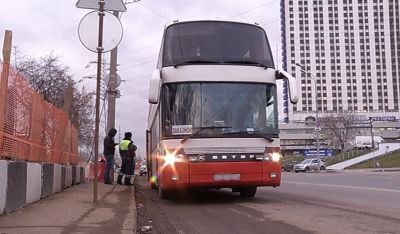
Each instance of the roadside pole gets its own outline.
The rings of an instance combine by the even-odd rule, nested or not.
[[[104,7],[105,3],[104,0],[100,0],[99,5],[100,9],[98,13],[99,17],[98,43],[97,52],[98,57],[97,62],[97,71],[96,94],[96,105],[95,103],[96,108],[95,131],[95,153],[94,184],[94,190],[93,203],[97,203],[98,169],[98,164],[99,142],[99,129],[100,113],[99,108],[100,110],[100,92],[101,74],[102,62],[101,64],[102,59],[103,45],[103,27],[104,11]]]
[[[81,43],[88,49],[93,52],[97,52],[98,59],[97,60],[97,71],[96,94],[96,101],[95,106],[96,110],[95,129],[94,144],[95,152],[94,165],[95,163],[94,172],[93,203],[97,202],[98,169],[99,138],[100,108],[101,74],[102,76],[102,54],[111,50],[117,46],[122,39],[122,25],[118,18],[115,17],[107,11],[119,11],[124,12],[127,10],[122,0],[98,0],[98,2],[94,0],[78,0],[75,7],[85,9],[94,9],[95,11],[89,13],[84,16],[79,25],[78,33]],[[94,46],[93,36],[91,36],[90,29],[96,29],[95,25],[97,18],[95,17],[96,11],[98,16],[98,35],[97,47]],[[104,25],[104,19],[106,14],[113,16],[106,18],[108,23]],[[105,32],[105,40],[103,40],[103,36],[104,26],[106,27]]]

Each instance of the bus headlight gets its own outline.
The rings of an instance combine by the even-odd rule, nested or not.
[[[167,153],[164,158],[165,159],[165,163],[168,165],[171,165],[175,163],[176,161],[175,154],[171,153]]]
[[[268,161],[279,162],[281,158],[280,149],[279,147],[267,147],[265,148],[264,157],[264,161]]]
[[[281,155],[278,153],[274,152],[273,154],[272,152],[272,161],[276,162],[280,161]]]
[[[181,162],[186,161],[185,158],[184,154],[180,149],[178,150],[170,150],[166,149],[164,158],[166,166],[167,165],[172,165],[176,163],[177,162]]]

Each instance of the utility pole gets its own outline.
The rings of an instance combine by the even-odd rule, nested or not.
[[[370,116],[369,120],[370,122],[370,129],[371,141],[371,145],[373,157],[373,165],[374,163],[373,167],[375,168],[376,167],[375,154],[374,156],[375,147],[374,140],[373,125],[373,120]]]
[[[115,128],[115,122],[116,104],[116,100],[118,92],[117,91],[117,62],[118,46],[115,47],[115,48],[111,50],[110,59],[110,71],[108,83],[107,88],[108,105],[107,112],[107,123],[106,132],[108,132],[111,128]],[[117,11],[113,11],[113,15],[117,17],[118,19],[119,15],[119,12]]]
[[[319,113],[318,106],[319,108],[318,101],[317,82],[317,80],[315,76],[308,70],[305,69],[301,64],[297,63],[295,65],[301,68],[301,72],[302,72],[307,75],[308,75],[313,79],[314,83],[314,88],[316,107],[316,122],[315,126],[316,142],[317,158],[318,164],[318,168],[317,169],[319,173],[320,171],[320,141],[319,143],[320,139],[319,140],[321,128],[320,127]]]

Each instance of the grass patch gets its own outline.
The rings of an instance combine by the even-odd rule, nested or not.
[[[380,168],[389,168],[400,167],[400,151],[396,151],[386,155],[377,157],[375,158],[375,162],[378,162]],[[370,159],[366,161],[365,161],[347,168],[345,169],[357,169],[370,168],[374,168],[374,159]]]

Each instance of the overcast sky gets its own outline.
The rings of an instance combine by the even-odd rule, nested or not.
[[[141,156],[144,156],[145,148],[145,132],[147,124],[148,104],[147,100],[149,79],[156,65],[163,29],[166,23],[176,19],[205,19],[209,18],[236,19],[259,23],[267,32],[276,62],[277,64],[277,53],[280,61],[280,23],[279,19],[280,11],[280,0],[143,0],[127,5],[128,11],[122,14],[121,19],[123,27],[123,38],[120,44],[118,54],[118,74],[126,81],[120,87],[122,97],[117,99],[116,128],[121,129],[122,137],[124,131],[133,131],[133,141],[139,146]],[[88,67],[89,62],[97,60],[97,55],[84,47],[80,42],[78,35],[78,26],[80,21],[90,10],[79,9],[75,7],[77,0],[1,0],[0,17],[0,28],[1,42],[2,44],[5,29],[13,31],[13,44],[20,55],[39,57],[48,55],[52,53],[60,58],[60,62],[69,67],[74,79],[78,80],[85,76],[96,75],[96,63]],[[82,84],[95,91],[95,80],[86,80]],[[105,53],[105,58],[109,59],[109,53]],[[100,130],[104,133],[104,124]]]

